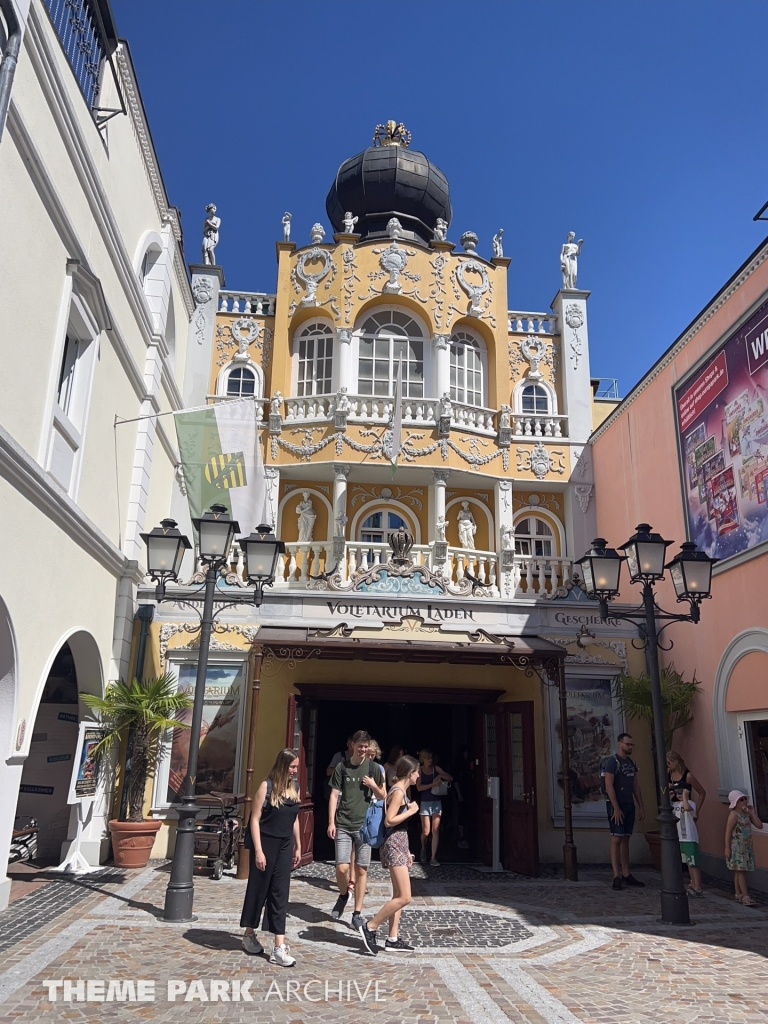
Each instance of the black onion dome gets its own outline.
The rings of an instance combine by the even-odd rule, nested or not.
[[[445,174],[422,153],[395,144],[370,147],[345,161],[340,167],[326,200],[326,211],[335,232],[342,232],[344,214],[348,211],[359,218],[354,230],[364,238],[386,237],[386,226],[391,217],[398,217],[403,229],[403,237],[429,244],[437,218],[443,218],[449,225],[452,218],[449,185]]]

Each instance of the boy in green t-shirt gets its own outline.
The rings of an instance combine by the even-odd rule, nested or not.
[[[340,919],[348,902],[351,858],[353,847],[355,852],[355,904],[351,925],[357,929],[362,922],[361,913],[366,890],[367,872],[371,857],[371,847],[360,838],[360,830],[365,820],[369,804],[373,798],[384,799],[386,792],[384,773],[380,765],[367,757],[370,735],[361,729],[352,736],[352,754],[336,766],[331,779],[328,836],[335,841],[336,878],[340,895],[336,901],[331,915],[334,920]]]

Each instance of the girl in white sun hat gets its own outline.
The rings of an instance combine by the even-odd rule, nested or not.
[[[725,839],[725,854],[727,867],[734,872],[735,900],[745,906],[756,906],[756,902],[748,893],[746,877],[748,871],[754,870],[755,862],[751,825],[762,830],[763,824],[748,801],[747,795],[738,790],[732,790],[729,794],[729,803],[730,811],[727,821]]]

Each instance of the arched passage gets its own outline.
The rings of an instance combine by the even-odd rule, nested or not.
[[[0,597],[0,912],[7,906],[10,893],[10,881],[6,876],[6,865],[11,842],[18,779],[21,771],[20,764],[16,763],[16,752],[24,740],[23,731],[16,720],[18,701],[18,667],[16,643],[11,618],[4,601]]]

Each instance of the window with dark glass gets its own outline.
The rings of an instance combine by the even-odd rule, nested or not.
[[[232,369],[227,380],[227,395],[234,397],[247,397],[255,395],[255,375],[253,371],[246,367]]]
[[[746,735],[755,811],[762,821],[768,821],[768,719],[748,721],[744,723]]]
[[[72,406],[78,363],[84,346],[77,337],[69,333],[65,339],[65,343],[60,372],[57,393],[57,402],[62,412],[69,416]]]
[[[549,413],[549,397],[545,388],[540,385],[534,384],[529,384],[524,387],[522,393],[522,411],[524,414],[539,415],[545,415]]]
[[[515,525],[515,548],[516,554],[526,557],[548,557],[553,555],[553,534],[549,525],[542,520],[531,516],[521,520]]]
[[[397,310],[385,310],[368,317],[362,327],[359,340],[358,388],[360,395],[393,396],[398,366],[402,362],[403,396],[407,398],[422,398],[424,394],[424,350],[423,331],[413,318]]]

